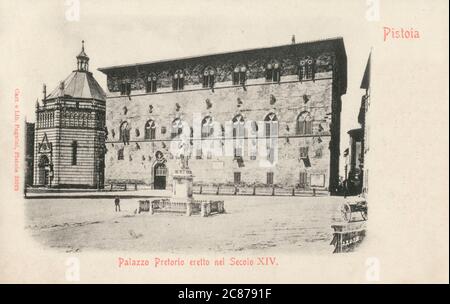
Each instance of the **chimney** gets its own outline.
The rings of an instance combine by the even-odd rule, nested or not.
[[[46,86],[44,82],[43,87],[43,98],[45,101],[47,93],[46,92]]]

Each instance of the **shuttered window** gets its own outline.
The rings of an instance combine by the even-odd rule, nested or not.
[[[118,160],[123,160],[124,158],[124,149],[122,148],[120,149],[119,149],[117,153],[118,153],[117,156]]]
[[[234,172],[234,182],[235,184],[239,184],[241,181],[241,172]]]
[[[269,185],[273,185],[274,181],[274,173],[272,172],[267,172],[266,181],[268,182],[265,182]]]
[[[301,187],[305,187],[308,184],[307,179],[307,172],[300,172],[299,179],[299,183]]]

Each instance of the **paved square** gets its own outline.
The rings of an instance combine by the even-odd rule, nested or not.
[[[114,199],[32,199],[26,200],[27,229],[40,244],[63,251],[80,251],[105,250],[181,253],[243,252],[318,253],[330,254],[334,249],[329,244],[332,238],[331,224],[340,219],[339,208],[344,199],[340,197],[280,197],[242,196],[211,196],[197,195],[195,199],[224,199],[226,213],[205,218],[196,215],[190,216],[163,213],[152,215],[147,213],[135,214],[138,203],[138,198],[121,200],[121,212],[114,212]]]

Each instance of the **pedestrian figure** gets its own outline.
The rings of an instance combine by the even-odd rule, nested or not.
[[[120,198],[117,196],[116,196],[114,201],[115,203],[115,209],[116,213],[118,210],[119,212],[121,211],[120,208]]]
[[[349,194],[349,182],[347,178],[346,181],[345,179],[343,184],[344,188],[344,198],[346,198]]]

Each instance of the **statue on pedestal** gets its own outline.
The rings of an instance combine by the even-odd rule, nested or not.
[[[184,169],[189,169],[188,161],[188,157],[183,154],[180,155],[179,165],[180,169],[186,170]]]
[[[186,151],[186,145],[183,141],[179,144],[178,148],[178,152],[177,154],[179,158],[179,165],[180,169],[189,169],[188,160],[188,156],[186,155],[185,157]]]

